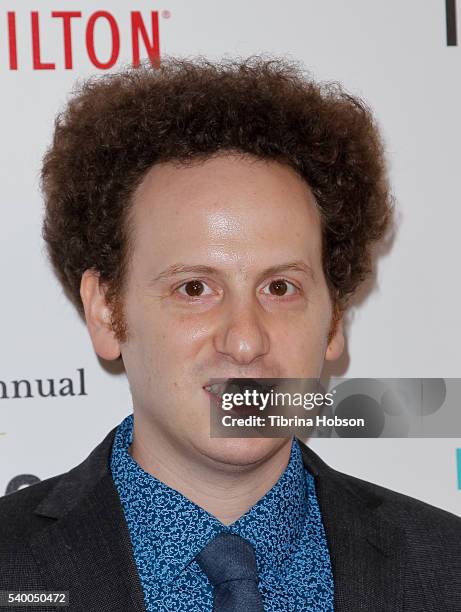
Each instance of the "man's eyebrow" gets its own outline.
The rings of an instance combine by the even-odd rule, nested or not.
[[[228,278],[230,274],[217,268],[206,265],[190,265],[178,263],[169,266],[154,278],[151,280],[154,282],[165,279],[169,279],[182,274],[189,273],[215,275],[223,275]],[[296,260],[272,266],[265,269],[259,274],[259,278],[280,274],[289,270],[300,271],[306,274],[315,282],[315,277],[312,268],[302,260]]]

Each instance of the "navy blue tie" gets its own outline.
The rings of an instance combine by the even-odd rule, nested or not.
[[[214,595],[213,612],[264,612],[261,595],[257,588],[258,578],[255,554],[252,546],[248,541],[237,535],[228,533],[220,533],[197,555],[196,561],[207,576],[214,588]]]

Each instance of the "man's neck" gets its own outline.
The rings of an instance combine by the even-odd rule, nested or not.
[[[146,436],[146,427],[141,428],[145,435],[140,435],[135,423],[132,444],[129,449],[130,454],[140,467],[214,516],[225,525],[230,525],[242,516],[274,486],[288,465],[291,449],[291,439],[287,440],[272,453],[259,462],[244,466],[224,464],[204,457],[198,453],[186,454],[185,450],[173,446],[165,437],[156,434]]]

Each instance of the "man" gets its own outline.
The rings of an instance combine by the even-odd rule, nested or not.
[[[392,210],[380,138],[368,108],[336,85],[318,85],[287,61],[255,59],[221,63],[168,59],[157,69],[146,67],[86,81],[57,120],[53,142],[44,160],[42,176],[46,207],[44,233],[51,259],[67,293],[85,317],[96,354],[107,361],[122,358],[133,397],[133,413],[111,432],[82,464],[72,470],[1,499],[1,589],[68,591],[71,611],[284,611],[293,610],[384,611],[461,610],[461,520],[442,510],[333,470],[297,438],[210,438],[210,382],[216,378],[319,378],[325,361],[338,359],[344,349],[343,316],[349,299],[371,269],[371,245],[382,238],[390,224]]]

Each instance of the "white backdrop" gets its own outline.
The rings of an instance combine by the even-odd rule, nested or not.
[[[351,311],[347,353],[335,372],[352,377],[461,377],[460,264],[458,229],[461,221],[459,196],[461,80],[461,46],[447,43],[446,7],[444,0],[348,0],[247,1],[171,0],[98,4],[98,10],[111,13],[100,16],[91,1],[59,2],[59,10],[82,13],[69,19],[72,40],[62,32],[66,17],[51,16],[58,4],[45,0],[2,3],[0,11],[0,174],[0,265],[1,269],[0,370],[0,398],[0,495],[15,476],[27,474],[43,479],[74,467],[132,408],[126,379],[105,371],[93,352],[86,329],[63,294],[46,261],[40,234],[42,204],[37,185],[41,158],[50,140],[54,116],[64,103],[76,79],[105,71],[92,65],[91,52],[103,64],[113,55],[113,69],[133,61],[131,11],[139,11],[149,38],[157,16],[160,55],[205,55],[211,58],[267,52],[300,59],[318,80],[340,80],[351,93],[362,96],[374,110],[384,135],[390,167],[390,176],[399,216],[399,229],[392,249],[379,259],[377,287]],[[461,439],[313,440],[311,445],[332,467],[403,492],[461,515],[461,462],[456,459]],[[37,398],[37,379],[73,379],[75,396]],[[26,379],[31,384],[32,398],[13,398],[13,381]],[[79,369],[83,369],[86,395],[81,394]],[[451,31],[461,30],[461,24],[451,21]],[[140,35],[141,57],[146,57],[145,45]],[[121,48],[117,53],[117,31]]]

